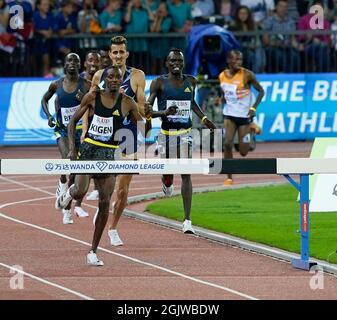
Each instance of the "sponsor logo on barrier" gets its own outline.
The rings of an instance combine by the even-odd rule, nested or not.
[[[47,171],[52,171],[54,169],[54,165],[51,163],[46,163],[45,168]]]
[[[102,172],[104,171],[104,169],[109,165],[105,162],[97,162],[96,165],[98,169]]]

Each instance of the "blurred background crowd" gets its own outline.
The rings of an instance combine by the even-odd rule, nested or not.
[[[165,71],[163,63],[168,49],[174,47],[185,49],[188,43],[190,30],[196,25],[205,24],[215,24],[233,33],[240,44],[244,55],[244,65],[257,73],[300,72],[328,72],[335,71],[336,65],[337,35],[337,0],[184,0],[131,0],[127,1],[115,0],[0,0],[0,76],[37,76],[52,77],[62,72],[63,57],[71,51],[78,52],[82,58],[89,49],[99,49],[108,50],[111,36],[117,34],[126,34],[128,38],[130,56],[129,60],[130,64],[143,69],[148,74],[159,74]],[[309,9],[314,5],[320,6],[324,15],[319,33],[312,32],[310,22],[313,15]],[[20,16],[17,10],[17,4],[23,9],[23,21],[20,21]]]

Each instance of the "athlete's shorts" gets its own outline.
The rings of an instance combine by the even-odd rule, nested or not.
[[[116,154],[116,150],[118,150],[118,148],[113,148],[98,146],[85,141],[80,145],[79,152],[79,160],[97,160],[108,161],[115,160]],[[92,174],[92,178],[97,179],[107,178],[108,177],[117,174]]]
[[[245,125],[249,125],[253,120],[253,118],[234,117],[234,116],[225,115],[224,118],[230,120],[235,123],[237,127],[239,127]]]
[[[57,140],[62,137],[64,138],[68,138],[68,132],[66,127],[64,126],[60,126],[56,125],[54,129],[54,134]],[[82,132],[82,126],[77,126],[75,132],[75,146],[77,150],[78,150],[81,143],[80,140]]]
[[[165,159],[174,158],[192,158],[192,145],[193,139],[190,131],[184,133],[175,135],[168,135],[161,132],[158,135],[157,144],[158,148],[158,152],[162,158],[167,158]]]

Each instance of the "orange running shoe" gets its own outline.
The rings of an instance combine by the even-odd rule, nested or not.
[[[229,186],[233,185],[233,180],[228,178],[228,180],[227,178],[224,182],[224,186]]]

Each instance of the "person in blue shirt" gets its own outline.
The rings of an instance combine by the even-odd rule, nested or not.
[[[53,34],[54,24],[54,17],[50,11],[50,7],[49,0],[37,0],[36,5],[37,9],[33,15],[34,28],[35,38],[35,53],[37,57],[42,57],[42,75],[45,76],[50,73],[50,64],[51,42],[51,38]]]
[[[74,8],[72,0],[63,0],[61,3],[61,10],[60,14],[56,16],[56,20],[55,27],[58,32],[60,38],[58,41],[58,51],[64,55],[69,54],[71,50],[75,47],[76,42],[71,39],[64,39],[64,36],[74,34],[78,32],[77,22],[77,18],[74,12]]]
[[[170,47],[169,39],[163,37],[159,39],[151,39],[151,50],[150,52],[153,62],[152,74],[158,74],[162,73],[164,68],[163,61],[165,58]],[[154,16],[154,20],[150,27],[150,31],[154,33],[166,33],[170,31],[172,26],[172,17],[169,15],[166,2],[162,1],[159,6]]]
[[[89,91],[91,84],[89,81],[79,75],[79,70],[81,65],[79,56],[75,53],[69,53],[66,57],[64,66],[65,72],[65,76],[51,83],[47,91],[42,98],[42,107],[44,112],[48,119],[48,125],[52,128],[54,128],[54,133],[56,137],[59,150],[63,159],[67,158],[69,152],[67,127],[71,119],[80,106],[80,103],[85,93]],[[61,175],[56,192],[56,198],[67,191],[67,179],[65,175]],[[63,215],[63,224],[72,224],[73,222],[71,211],[71,203],[62,209]],[[82,199],[79,199],[76,203],[74,210],[79,217],[87,217],[88,213],[81,208]],[[56,120],[51,114],[48,106],[48,102],[55,93],[56,95],[55,106]],[[79,148],[82,129],[81,123],[76,128],[76,146]],[[74,180],[74,175],[70,175],[68,183],[70,187]],[[60,209],[59,208],[55,202],[56,209]]]

